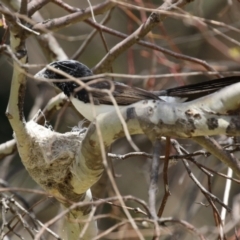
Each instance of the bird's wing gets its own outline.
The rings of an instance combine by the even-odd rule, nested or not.
[[[232,84],[240,82],[240,76],[232,76],[230,77],[226,77],[214,80],[183,86],[169,89],[157,91],[152,92],[158,96],[163,96],[178,97],[185,98],[187,102],[204,96],[212,93],[223,88]]]
[[[177,100],[170,99],[171,102],[180,102],[189,101],[205,96],[232,84],[240,82],[240,76],[232,76],[219,79],[179,87],[163,90],[150,92],[146,90],[134,87],[131,87],[127,85],[109,80],[103,79],[94,79],[94,82],[89,81],[88,84],[95,91],[91,91],[93,99],[95,105],[104,104],[113,105],[110,96],[105,92],[100,91],[102,90],[111,89],[113,83],[113,89],[112,94],[116,101],[119,106],[124,105],[129,105],[137,102],[143,100],[159,100],[159,96],[163,98],[161,99],[167,102],[170,101],[165,97],[177,98]],[[69,81],[70,82],[53,82],[59,88],[68,96],[72,95],[82,101],[86,103],[90,103],[89,95],[87,90],[83,89],[78,90],[79,86],[77,83]]]
[[[159,97],[151,92],[147,91],[146,90],[134,87],[131,87],[121,83],[112,81],[108,81],[99,79],[97,83],[92,83],[92,85],[89,81],[89,86],[95,91],[91,91],[91,92],[93,99],[95,105],[104,104],[112,105],[113,104],[111,99],[108,93],[100,91],[102,90],[111,89],[112,84],[113,84],[113,88],[112,95],[116,101],[119,106],[124,105],[129,105],[137,102],[143,100],[159,100]],[[82,90],[75,92],[75,97],[85,102],[90,102],[89,96],[87,91],[83,88]]]

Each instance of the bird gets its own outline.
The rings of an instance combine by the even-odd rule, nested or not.
[[[89,96],[89,92],[84,88],[80,88],[80,85],[76,82],[67,80],[62,74],[53,71],[49,68],[45,67],[36,74],[34,77],[48,79],[56,87],[62,91],[70,100],[76,109],[83,117],[91,122],[100,114],[116,110],[111,99],[107,93],[99,90],[109,89],[113,86],[112,96],[114,97],[117,103],[119,108],[144,100],[159,100],[163,102],[176,103],[181,103],[191,101],[202,97],[217,91],[225,87],[235,83],[240,82],[240,76],[231,76],[203,82],[157,91],[149,91],[140,88],[129,86],[120,82],[114,81],[107,79],[99,78],[97,82],[93,73],[87,66],[80,62],[75,60],[63,60],[50,63],[48,66],[64,72],[75,78],[91,77],[83,82],[89,84],[87,85],[97,91],[91,91],[92,98],[95,110],[95,115],[91,105],[91,100]]]

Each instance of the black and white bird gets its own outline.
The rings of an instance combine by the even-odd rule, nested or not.
[[[231,76],[195,84],[157,91],[149,91],[135,87],[132,87],[119,82],[109,80],[99,79],[99,81],[94,81],[91,85],[91,81],[95,78],[89,80],[85,80],[89,85],[90,87],[98,89],[111,89],[111,82],[114,87],[112,94],[116,101],[119,107],[127,106],[142,100],[161,100],[165,102],[186,102],[205,96],[232,84],[240,82],[240,76]],[[49,69],[44,68],[35,75],[35,77],[49,79],[58,88],[67,95],[74,106],[81,114],[82,116],[90,121],[93,121],[94,117],[90,101],[89,95],[87,90],[83,88],[78,91],[75,90],[80,87],[75,81],[57,81],[63,79],[67,79],[64,76]],[[93,76],[93,72],[85,65],[75,60],[66,60],[62,61],[57,61],[53,62],[48,65],[58,70],[60,70],[76,78],[90,77]],[[100,91],[91,92],[94,104],[96,116],[100,114],[116,110],[108,94]]]

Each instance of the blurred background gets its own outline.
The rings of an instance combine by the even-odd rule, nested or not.
[[[228,26],[234,27],[239,30],[240,22],[239,14],[240,10],[240,1],[220,0],[206,1],[200,0],[188,4],[181,12],[209,20],[213,20],[225,23],[225,27],[190,19],[169,16],[143,39],[149,42],[177,53],[186,55],[206,61],[214,68],[219,71],[225,71],[224,76],[232,75],[233,71],[239,71],[240,55],[240,36],[239,32],[231,30]],[[216,239],[218,234],[212,234],[215,224],[211,208],[203,205],[208,203],[203,195],[189,177],[181,161],[169,168],[169,185],[171,193],[162,217],[175,217],[189,222],[211,239]],[[196,63],[175,58],[152,49],[135,44],[113,62],[112,69],[114,73],[125,73],[142,75],[207,71],[204,67]],[[76,54],[93,28],[85,22],[81,22],[62,28],[55,32],[54,36],[69,59],[75,58],[92,68],[105,56],[106,52],[101,36],[98,32],[77,57]],[[151,159],[144,157],[133,157],[125,160],[113,160],[114,172],[119,175],[115,180],[122,195],[132,195],[148,202],[148,194]],[[135,10],[118,4],[110,13],[95,16],[98,24],[109,14],[109,18],[104,25],[115,30],[129,35],[133,32],[146,20],[150,13],[143,10]],[[15,153],[0,160],[0,178],[10,187],[40,189],[27,173],[16,151]],[[5,114],[9,96],[12,72],[12,63],[11,59],[2,54],[0,58],[0,75],[1,79],[0,96],[0,144],[12,139],[13,132]],[[47,103],[56,93],[52,86],[29,78],[27,88],[25,100],[25,118],[32,118],[38,109],[43,109]],[[130,85],[151,90],[156,90],[214,79],[214,76],[202,75],[189,77],[153,78],[139,79],[114,79]],[[60,210],[57,201],[37,194],[20,192],[19,195],[25,199],[26,208],[33,206],[33,210],[40,221],[45,222],[55,216]],[[48,121],[56,131],[63,132],[69,131],[83,119],[71,106],[58,110]],[[42,51],[41,42],[34,36],[27,38],[27,45],[29,64],[40,64],[44,65],[53,60]],[[49,3],[33,16],[34,21],[39,21],[41,15],[44,20],[66,16],[68,12],[53,3]],[[92,189],[95,198],[104,198],[115,194],[107,177],[104,173],[101,180]],[[201,157],[194,158],[199,162],[217,171],[227,174],[227,168],[218,160],[212,157]],[[191,234],[179,228],[168,228],[166,234],[160,239],[193,239]],[[212,179],[212,193],[222,200],[226,180],[215,175]],[[118,154],[125,154],[133,151],[126,139],[121,139],[113,144],[111,152]],[[134,141],[143,152],[152,153],[152,143],[144,136],[133,136]],[[138,239],[127,234],[130,226],[125,225],[116,233],[102,239]],[[145,0],[131,0],[132,5],[150,8],[158,8],[163,1]],[[125,216],[120,208],[106,204],[98,209],[98,213],[110,213],[121,217]],[[234,200],[240,192],[239,184],[232,182],[228,207],[233,207]],[[208,179],[206,175],[190,163],[191,169],[203,186],[207,187]],[[118,37],[107,33],[103,33],[108,49],[110,49],[122,40]],[[159,170],[159,189],[157,195],[157,206],[159,208],[164,192],[162,169]],[[202,148],[190,140],[178,140],[190,153]],[[71,0],[66,3],[77,8],[84,9],[88,7],[88,1]],[[117,220],[105,219],[99,222],[99,230],[104,230],[115,224]],[[235,227],[230,227],[227,236],[231,239],[235,231]],[[103,2],[99,0],[90,0],[93,6]],[[30,73],[34,75],[41,67],[30,69]],[[228,141],[225,136],[217,136],[218,141]],[[139,206],[128,201],[127,205],[134,208]],[[4,36],[6,29],[0,28],[0,36]],[[229,222],[233,217],[229,213],[225,222]],[[5,43],[9,43],[8,36],[3,38]],[[215,29],[228,37],[217,34]],[[170,154],[176,154],[173,148]],[[216,204],[220,212],[221,206]],[[18,239],[11,235],[11,239]],[[137,212],[132,215],[138,216]]]

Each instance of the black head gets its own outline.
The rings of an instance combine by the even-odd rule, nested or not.
[[[62,71],[76,78],[91,76],[93,75],[92,71],[85,65],[77,61],[73,60],[64,60],[62,61],[56,61],[49,64],[48,66],[50,66]],[[67,77],[65,77],[60,74],[54,72],[46,68],[44,68],[44,69],[37,73],[38,76],[50,79],[64,79]]]
[[[61,61],[57,61],[53,62],[48,65],[64,72],[76,78],[80,78],[84,77],[91,76],[93,75],[92,71],[85,65],[77,61],[73,60],[65,60]],[[79,87],[79,85],[75,82],[68,81],[66,82],[58,82],[60,81],[54,82],[55,81],[51,82],[57,87],[63,91],[68,97],[72,93],[73,93],[75,88]],[[49,79],[57,79],[61,80],[62,79],[67,79],[64,76],[46,68],[44,68],[35,75],[35,77],[37,77]]]

